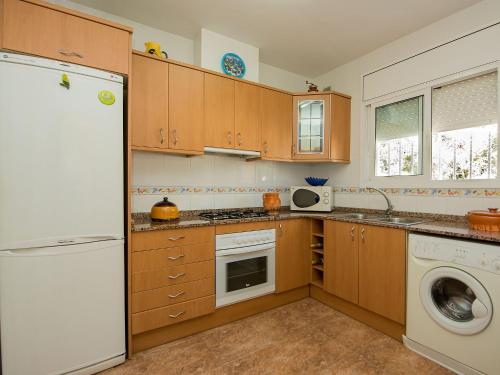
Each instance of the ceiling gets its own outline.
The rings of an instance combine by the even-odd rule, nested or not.
[[[120,16],[172,33],[193,39],[202,27],[233,38],[260,48],[260,60],[265,63],[309,77],[316,77],[336,67],[363,55],[398,38],[421,28],[462,9],[479,2],[479,0],[261,0],[124,0],[75,0],[76,2]]]

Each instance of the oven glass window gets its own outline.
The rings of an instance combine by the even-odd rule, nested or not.
[[[267,282],[267,256],[263,256],[261,257],[248,259],[227,263],[227,280],[226,291],[229,292],[246,288],[257,285],[262,284]]]

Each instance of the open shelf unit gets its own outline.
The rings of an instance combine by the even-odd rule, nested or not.
[[[324,240],[323,219],[311,219],[311,234],[310,238],[311,258],[311,277],[310,279],[312,284],[321,288],[323,288],[324,270],[323,263],[324,265]]]

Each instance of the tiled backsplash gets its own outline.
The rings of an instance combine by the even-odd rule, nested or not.
[[[304,178],[308,176],[309,166],[301,164],[283,163],[264,161],[247,161],[241,158],[233,156],[205,155],[201,157],[185,157],[133,151],[132,178],[133,193],[132,198],[132,212],[144,212],[149,211],[152,205],[164,196],[171,196],[171,200],[182,210],[189,210],[217,208],[230,208],[262,206],[262,193],[269,191],[279,191],[283,206],[289,204],[288,188],[292,185],[301,185],[305,184]]]

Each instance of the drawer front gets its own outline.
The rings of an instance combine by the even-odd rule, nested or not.
[[[116,72],[128,74],[129,49],[130,35],[127,31],[45,7],[20,0],[4,0],[4,5],[3,48],[70,62]]]
[[[178,323],[190,319],[211,313],[215,311],[215,297],[213,294],[212,296],[204,297],[190,301],[140,313],[132,314],[132,334],[137,334],[154,329]]]
[[[215,277],[209,278],[177,285],[140,292],[132,294],[132,313],[136,313],[157,308],[171,305],[215,294]]]
[[[132,273],[153,270],[157,270],[179,265],[203,261],[215,259],[215,250],[213,242],[207,242],[205,243],[188,245],[163,249],[153,250],[149,250],[138,252],[134,252],[132,255]]]
[[[161,249],[181,246],[187,244],[211,242],[215,245],[215,232],[214,227],[208,226],[209,227],[188,228],[182,229],[164,230],[148,232],[136,232],[132,234],[132,251],[136,251],[156,249]]]
[[[208,261],[176,266],[160,270],[132,273],[132,293],[136,292],[180,284],[192,281],[209,278],[215,276],[215,262],[212,260]]]

